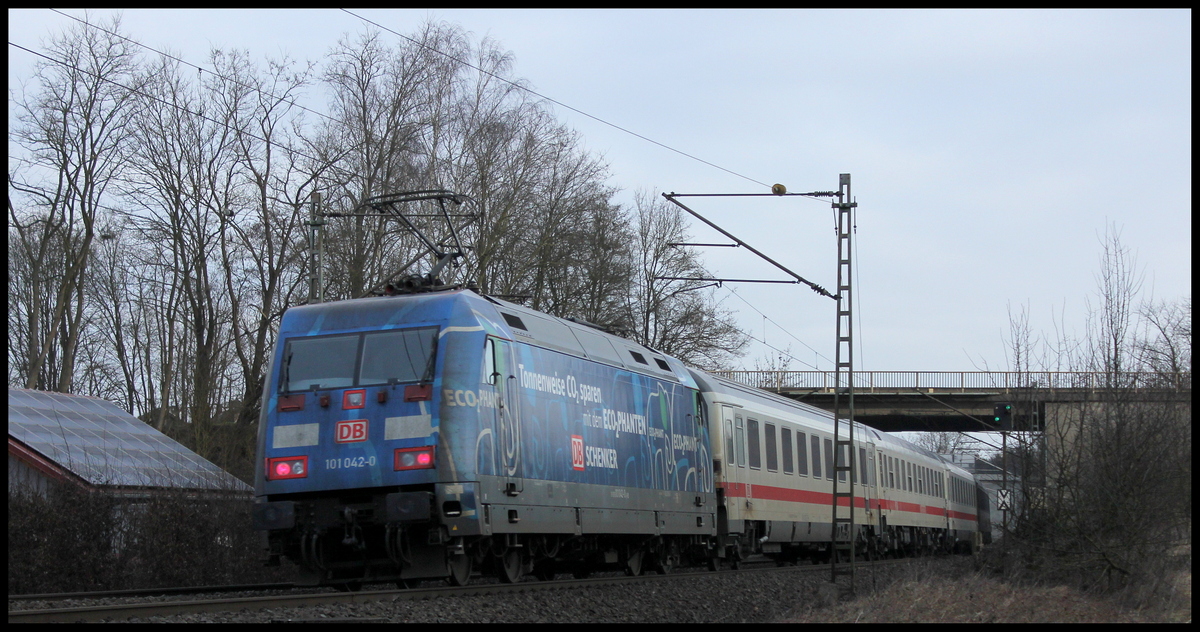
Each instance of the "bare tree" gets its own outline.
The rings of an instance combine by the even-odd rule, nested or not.
[[[689,236],[682,212],[654,194],[642,191],[635,195],[636,228],[632,249],[634,256],[634,282],[626,307],[635,340],[701,368],[716,368],[741,354],[749,338],[737,328],[731,312],[723,309],[714,299],[710,284],[692,280],[666,280],[670,277],[683,278],[709,277],[700,263],[698,255],[692,248],[672,245],[688,241]]]
[[[1178,545],[1189,542],[1191,513],[1190,334],[1183,333],[1190,324],[1190,301],[1168,304],[1138,303],[1142,277],[1130,252],[1115,229],[1104,235],[1097,293],[1099,304],[1089,308],[1087,336],[1082,340],[1034,352],[1026,319],[1013,319],[1014,363],[1029,368],[1031,357],[1049,365],[1106,376],[1100,387],[1077,384],[1071,401],[1046,403],[1045,442],[1020,444],[1015,451],[1029,494],[1017,509],[1017,523],[1010,540],[1027,570],[1035,566],[1042,575],[1097,587],[1122,589],[1137,603],[1169,587],[1164,581]],[[1175,378],[1148,384],[1135,381],[1135,371],[1168,369]]]
[[[214,51],[212,61],[216,71],[205,87],[208,98],[219,106],[223,119],[233,131],[230,146],[240,186],[231,206],[220,210],[219,239],[224,289],[229,298],[232,347],[240,370],[236,386],[242,392],[230,412],[238,424],[251,425],[257,420],[267,359],[282,312],[297,299],[292,295],[301,281],[299,272],[305,246],[302,228],[309,196],[318,187],[318,179],[339,156],[324,159],[311,157],[301,135],[295,102],[299,92],[308,85],[312,65],[293,71],[295,64],[288,60],[268,60],[265,70],[258,69],[243,53]]]
[[[1180,387],[1190,383],[1191,363],[1191,302],[1189,296],[1174,302],[1147,302],[1142,305],[1138,313],[1144,325],[1144,333],[1138,341],[1136,351],[1136,361],[1142,369],[1162,374],[1168,382]]]
[[[21,269],[27,302],[18,307],[24,352],[20,371],[26,387],[71,391],[87,296],[83,290],[95,233],[96,220],[111,185],[128,159],[126,125],[135,112],[136,95],[148,80],[139,70],[135,47],[113,32],[120,31],[120,18],[113,18],[109,30],[96,30],[80,24],[51,39],[47,47],[49,61],[38,62],[36,74],[37,90],[14,99],[19,124],[12,135],[29,154],[29,161],[9,177],[10,244],[28,259]]]

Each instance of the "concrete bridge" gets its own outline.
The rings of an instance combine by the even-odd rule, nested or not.
[[[999,430],[992,425],[994,406],[1002,402],[1014,405],[1013,431],[1040,431],[1049,405],[1051,417],[1056,406],[1100,399],[1115,386],[1128,393],[1151,400],[1182,398],[1190,400],[1191,374],[1064,372],[941,372],[919,371],[865,371],[854,373],[855,420],[883,431],[958,432],[982,432]],[[715,375],[776,393],[831,411],[834,404],[835,372],[828,371],[715,371]]]

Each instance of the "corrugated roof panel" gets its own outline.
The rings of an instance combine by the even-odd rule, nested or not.
[[[110,402],[96,398],[22,389],[9,389],[9,432],[11,436],[92,484],[101,485],[144,486],[249,491],[250,487]]]

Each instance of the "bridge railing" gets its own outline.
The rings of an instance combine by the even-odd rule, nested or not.
[[[1118,373],[1092,372],[989,372],[983,371],[963,372],[913,371],[861,371],[854,373],[854,390],[867,391],[921,389],[954,390],[1006,390],[1022,388],[1057,389],[1142,388],[1191,389],[1191,373],[1122,372]],[[835,388],[836,374],[832,371],[712,371],[713,374],[757,388],[827,390]]]

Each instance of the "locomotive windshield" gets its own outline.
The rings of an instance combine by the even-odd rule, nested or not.
[[[291,338],[287,343],[281,379],[283,390],[291,392],[312,389],[325,389],[425,381],[432,379],[437,333],[436,326],[328,336]]]

